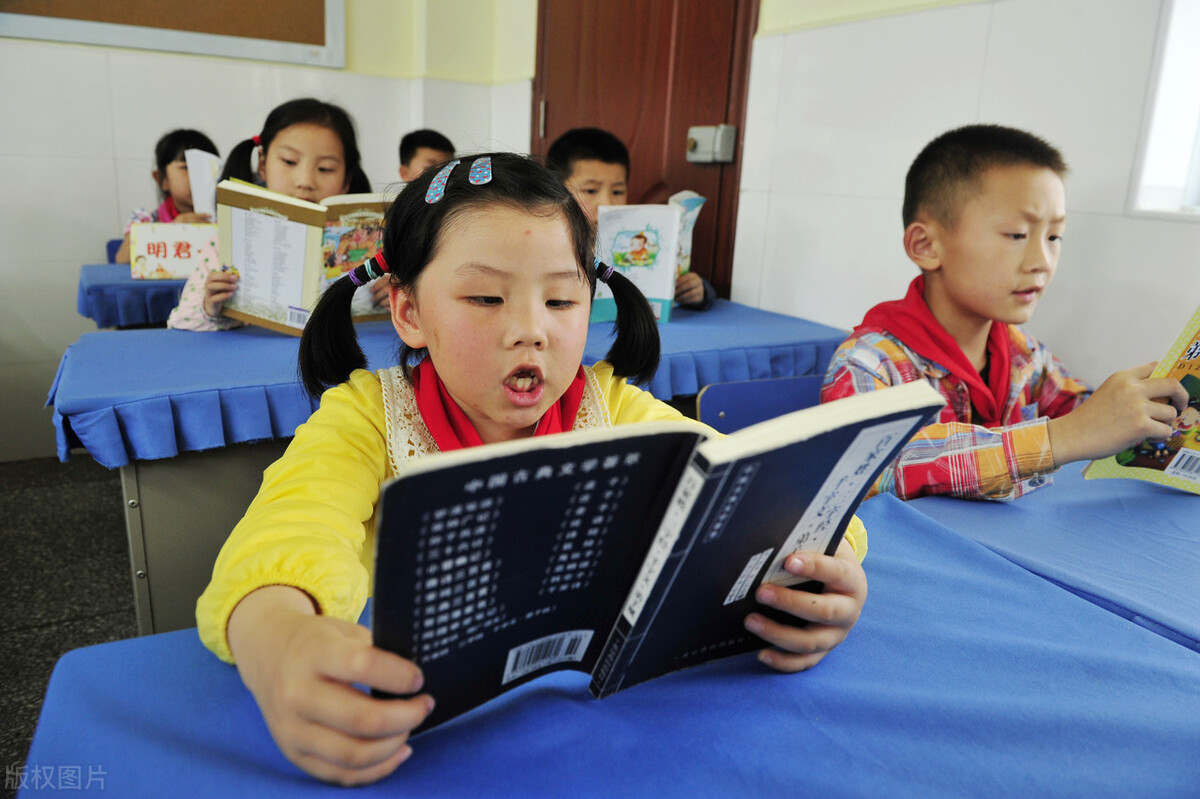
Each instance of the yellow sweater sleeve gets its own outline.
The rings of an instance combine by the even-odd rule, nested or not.
[[[614,375],[610,364],[602,361],[591,367],[601,388],[613,425],[668,420],[683,420],[687,419],[678,410],[656,398],[648,392],[627,384],[624,379]],[[854,516],[844,536],[862,563],[867,551],[867,531],[859,518]],[[714,436],[720,435],[711,428],[698,422],[694,423]]]
[[[284,455],[264,472],[263,483],[255,499],[224,545],[215,564],[212,579],[197,604],[197,622],[202,642],[223,660],[233,662],[225,634],[229,617],[241,599],[256,589],[270,585],[290,585],[308,593],[322,613],[356,622],[368,597],[373,515],[381,484],[390,474],[387,457],[383,399],[377,376],[360,369],[345,383],[325,391],[319,409],[300,427]]]

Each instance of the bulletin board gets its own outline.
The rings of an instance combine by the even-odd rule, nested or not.
[[[0,36],[14,37],[294,63],[339,68],[345,67],[345,0],[277,0],[257,4],[246,0],[207,0],[201,4],[182,0],[122,0],[118,2],[98,2],[94,0],[0,0]]]

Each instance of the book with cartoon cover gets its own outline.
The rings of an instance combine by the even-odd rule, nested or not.
[[[678,259],[678,247],[682,213],[678,206],[669,204],[653,205],[600,206],[597,216],[596,256],[602,261],[620,271],[643,292],[660,324],[669,321],[674,301]],[[616,302],[606,284],[598,283],[589,319],[592,323],[616,320]]]
[[[715,439],[694,423],[660,422],[565,433],[453,451],[418,460],[382,488],[377,516],[372,627],[374,644],[418,663],[437,706],[418,731],[423,732],[540,675],[566,668],[590,674],[592,695],[601,697],[667,673],[767,646],[742,625],[751,610],[788,621],[754,599],[760,584],[794,585],[802,581],[782,569],[785,558],[796,550],[833,554],[865,493],[903,444],[945,404],[929,384],[919,381],[790,413]]]
[[[1198,308],[1166,354],[1152,373],[1152,377],[1168,377],[1178,379],[1188,393],[1189,403],[1172,424],[1173,434],[1166,440],[1147,439],[1111,457],[1093,461],[1084,470],[1085,479],[1124,477],[1145,480],[1200,494],[1200,308]]]
[[[300,336],[312,310],[327,285],[367,257],[353,262],[353,256],[375,252],[379,247],[387,198],[378,194],[337,195],[318,205],[240,181],[224,180],[217,187],[217,223],[221,266],[239,275],[238,290],[224,305],[224,314],[237,320]],[[352,312],[354,322],[389,318],[386,311],[371,304],[369,287],[361,287],[355,296]]]

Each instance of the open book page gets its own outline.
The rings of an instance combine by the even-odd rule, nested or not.
[[[668,198],[668,203],[679,208],[681,212],[679,239],[678,243],[677,274],[681,275],[691,270],[692,243],[695,224],[701,209],[706,202],[706,198],[691,190],[684,190],[677,193]]]
[[[1165,440],[1145,440],[1111,457],[1090,462],[1084,473],[1086,479],[1121,477],[1141,479],[1200,494],[1200,308],[1198,308],[1152,374],[1153,377],[1167,377],[1179,380],[1188,393],[1190,403],[1174,420],[1172,436]]]
[[[305,265],[303,254],[306,246],[307,227],[303,224],[241,209],[232,209],[230,222],[231,250],[234,264],[254,264],[254,269],[232,269],[240,275],[235,301],[229,305],[234,310],[302,328],[307,318],[308,309],[304,301]],[[291,312],[281,318],[278,312],[281,308]]]
[[[200,214],[205,214],[215,223],[217,215],[216,210],[216,190],[222,162],[219,157],[200,149],[189,149],[184,151],[192,197],[193,212]]]
[[[223,181],[218,188],[218,222],[221,266],[239,276],[238,290],[225,304],[225,313],[230,317],[296,335],[300,334],[320,293],[321,246],[326,207],[239,182]]]

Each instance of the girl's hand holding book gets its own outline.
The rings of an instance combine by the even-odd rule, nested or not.
[[[344,785],[372,783],[389,774],[412,754],[407,741],[411,730],[423,722],[433,707],[433,698],[423,694],[403,699],[380,699],[369,696],[354,686],[362,685],[398,694],[413,694],[424,684],[420,669],[410,661],[371,646],[371,634],[365,627],[316,613],[306,593],[287,586],[268,586],[245,596],[230,618],[227,635],[243,681],[255,698],[277,746],[292,763],[321,780]]]
[[[215,269],[208,276],[205,281],[204,312],[211,317],[216,317],[222,314],[224,302],[233,296],[237,288],[238,278],[237,273]]]
[[[785,568],[793,575],[819,581],[825,585],[823,594],[772,585],[763,585],[757,590],[756,599],[763,604],[786,612],[809,624],[795,627],[778,623],[759,614],[750,614],[746,620],[746,628],[775,646],[759,652],[759,661],[782,672],[796,672],[806,670],[817,664],[825,655],[843,641],[858,619],[867,595],[867,578],[852,548],[843,539],[834,557],[812,553],[795,554],[786,559]]]

